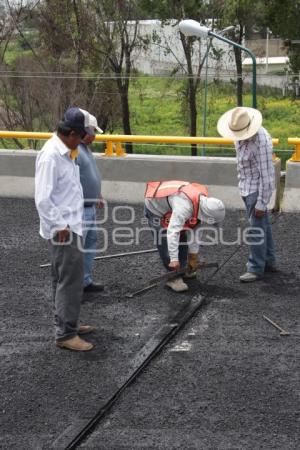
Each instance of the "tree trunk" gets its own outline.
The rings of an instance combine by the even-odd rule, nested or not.
[[[196,96],[196,92],[193,78],[189,77],[189,96],[190,118],[190,136],[194,137],[197,133],[197,115]],[[197,144],[191,144],[191,155],[193,156],[197,156]]]
[[[236,92],[237,98],[237,106],[243,106],[243,81],[242,74],[243,76],[242,62],[241,49],[234,47],[235,60],[236,64],[237,74],[237,88]]]
[[[181,33],[180,36],[187,63],[188,81],[188,95],[190,118],[190,136],[196,136],[197,132],[197,115],[196,94],[197,91],[196,86],[196,81],[194,80],[194,76],[192,62],[192,45]],[[191,156],[197,156],[197,145],[192,143],[191,148]]]
[[[117,79],[117,83],[120,96],[121,105],[122,111],[122,116],[123,130],[125,135],[131,135],[130,116],[129,102],[128,95],[128,88],[126,84],[124,85],[122,84],[122,80],[118,77]],[[133,143],[129,142],[125,144],[126,152],[128,153],[132,153],[132,144]]]

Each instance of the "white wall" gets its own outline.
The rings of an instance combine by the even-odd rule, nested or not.
[[[147,20],[139,22],[139,35],[142,37],[148,37],[152,43],[147,50],[141,48],[135,50],[134,57],[135,68],[144,73],[153,75],[158,74],[170,73],[178,64],[185,65],[185,58],[180,38],[179,29],[176,21],[172,20],[168,25],[164,25],[158,20]],[[220,62],[218,62],[210,56],[208,62],[211,74],[213,74],[222,68],[222,70],[234,70],[235,66],[232,52],[230,46],[220,41],[214,40],[213,45],[218,49],[224,50],[224,54]],[[195,44],[196,51],[193,58],[194,64],[196,68],[198,64],[203,58],[206,52],[208,40],[202,39],[199,46]],[[155,34],[160,42],[155,44],[152,39]],[[182,70],[178,73],[184,73]]]

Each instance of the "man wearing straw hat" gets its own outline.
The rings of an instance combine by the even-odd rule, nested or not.
[[[265,272],[277,272],[275,254],[271,226],[268,214],[268,205],[275,187],[274,165],[272,159],[272,140],[268,132],[262,126],[262,115],[258,110],[247,107],[237,107],[224,113],[219,120],[217,127],[220,135],[234,140],[237,156],[237,167],[240,193],[245,204],[251,228],[248,237],[250,244],[250,252],[247,267],[247,272],[240,276],[240,282],[252,282],[261,278]]]

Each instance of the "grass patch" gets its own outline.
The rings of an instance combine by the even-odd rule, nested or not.
[[[142,135],[159,135],[164,136],[168,135],[181,136],[189,135],[188,121],[183,111],[182,102],[184,86],[184,80],[180,79],[159,78],[143,76],[131,84],[130,94],[131,121],[133,134]],[[273,138],[280,138],[280,145],[274,149],[277,155],[282,158],[284,167],[285,161],[290,158],[294,148],[288,145],[287,137],[295,137],[299,134],[300,112],[300,101],[283,98],[278,90],[267,88],[258,88],[258,106],[264,117],[264,125]],[[207,90],[206,129],[205,136],[218,137],[216,125],[219,118],[225,111],[236,106],[235,85],[230,83],[224,84],[218,82],[209,84]],[[137,153],[173,154],[190,155],[190,146],[179,146],[135,145],[133,150]],[[202,86],[197,96],[198,111],[197,124],[198,136],[203,136],[204,86]],[[234,149],[219,149],[206,146],[204,150],[207,155],[217,156],[234,155]],[[250,86],[245,86],[244,105],[251,106],[252,98]],[[203,145],[198,145],[198,155],[203,153]],[[121,128],[117,131],[122,133]]]
[[[132,133],[136,135],[177,136],[189,136],[189,118],[187,113],[188,105],[184,101],[186,80],[179,78],[142,76],[131,80],[129,96]],[[281,97],[281,92],[275,89],[258,87],[258,106],[264,117],[264,125],[273,137],[280,139],[280,145],[275,148],[275,152],[283,161],[283,167],[286,160],[291,156],[294,147],[287,145],[287,138],[299,136],[300,112],[300,101]],[[208,84],[207,91],[206,128],[204,133],[205,88],[203,83],[200,87],[197,98],[198,113],[197,120],[197,136],[218,137],[216,125],[219,118],[224,112],[236,105],[235,83],[224,83],[217,80]],[[180,145],[134,144],[134,153],[184,155],[190,155],[191,146]],[[205,154],[209,156],[235,156],[233,147],[226,148],[198,145],[198,155]],[[12,63],[20,53],[20,46],[17,40],[9,43],[9,50],[6,54],[6,62]],[[251,87],[245,84],[244,105],[251,106],[252,102]],[[7,140],[8,147],[15,148],[14,140]],[[103,145],[94,145],[95,151],[103,151]],[[120,126],[113,132],[123,134],[123,130]]]

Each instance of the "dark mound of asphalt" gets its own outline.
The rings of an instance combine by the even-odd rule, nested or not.
[[[50,279],[49,268],[40,269],[39,265],[48,261],[47,245],[38,235],[38,219],[32,200],[0,199],[1,253],[1,270],[0,293],[1,327],[0,349],[1,357],[1,424],[0,447],[4,449],[49,449],[68,428],[94,414],[110,397],[131,372],[134,358],[158,329],[186,306],[194,295],[206,295],[206,303],[195,317],[150,365],[145,372],[125,393],[110,413],[82,447],[100,449],[276,449],[299,449],[299,264],[298,215],[281,215],[273,228],[278,246],[280,272],[252,285],[240,285],[238,277],[244,270],[247,254],[247,248],[238,248],[236,225],[245,225],[243,212],[229,213],[225,225],[225,238],[235,244],[204,247],[202,253],[210,260],[226,263],[214,278],[204,282],[213,272],[202,273],[198,280],[190,281],[190,292],[178,295],[161,286],[133,299],[126,298],[124,294],[147,284],[148,280],[163,271],[156,253],[95,262],[95,281],[104,281],[107,290],[101,295],[85,296],[82,306],[82,322],[96,324],[97,332],[89,338],[95,345],[95,350],[85,355],[61,350],[54,347]],[[135,215],[123,207],[114,212],[119,223],[112,222],[113,210],[109,208],[108,217],[99,233],[99,245],[107,244],[101,254],[107,254],[153,248],[152,238],[143,221],[141,207],[134,207]],[[291,331],[291,336],[284,338],[261,317],[263,313]],[[127,219],[132,232],[122,230]],[[118,233],[118,244],[113,242],[113,233]]]

